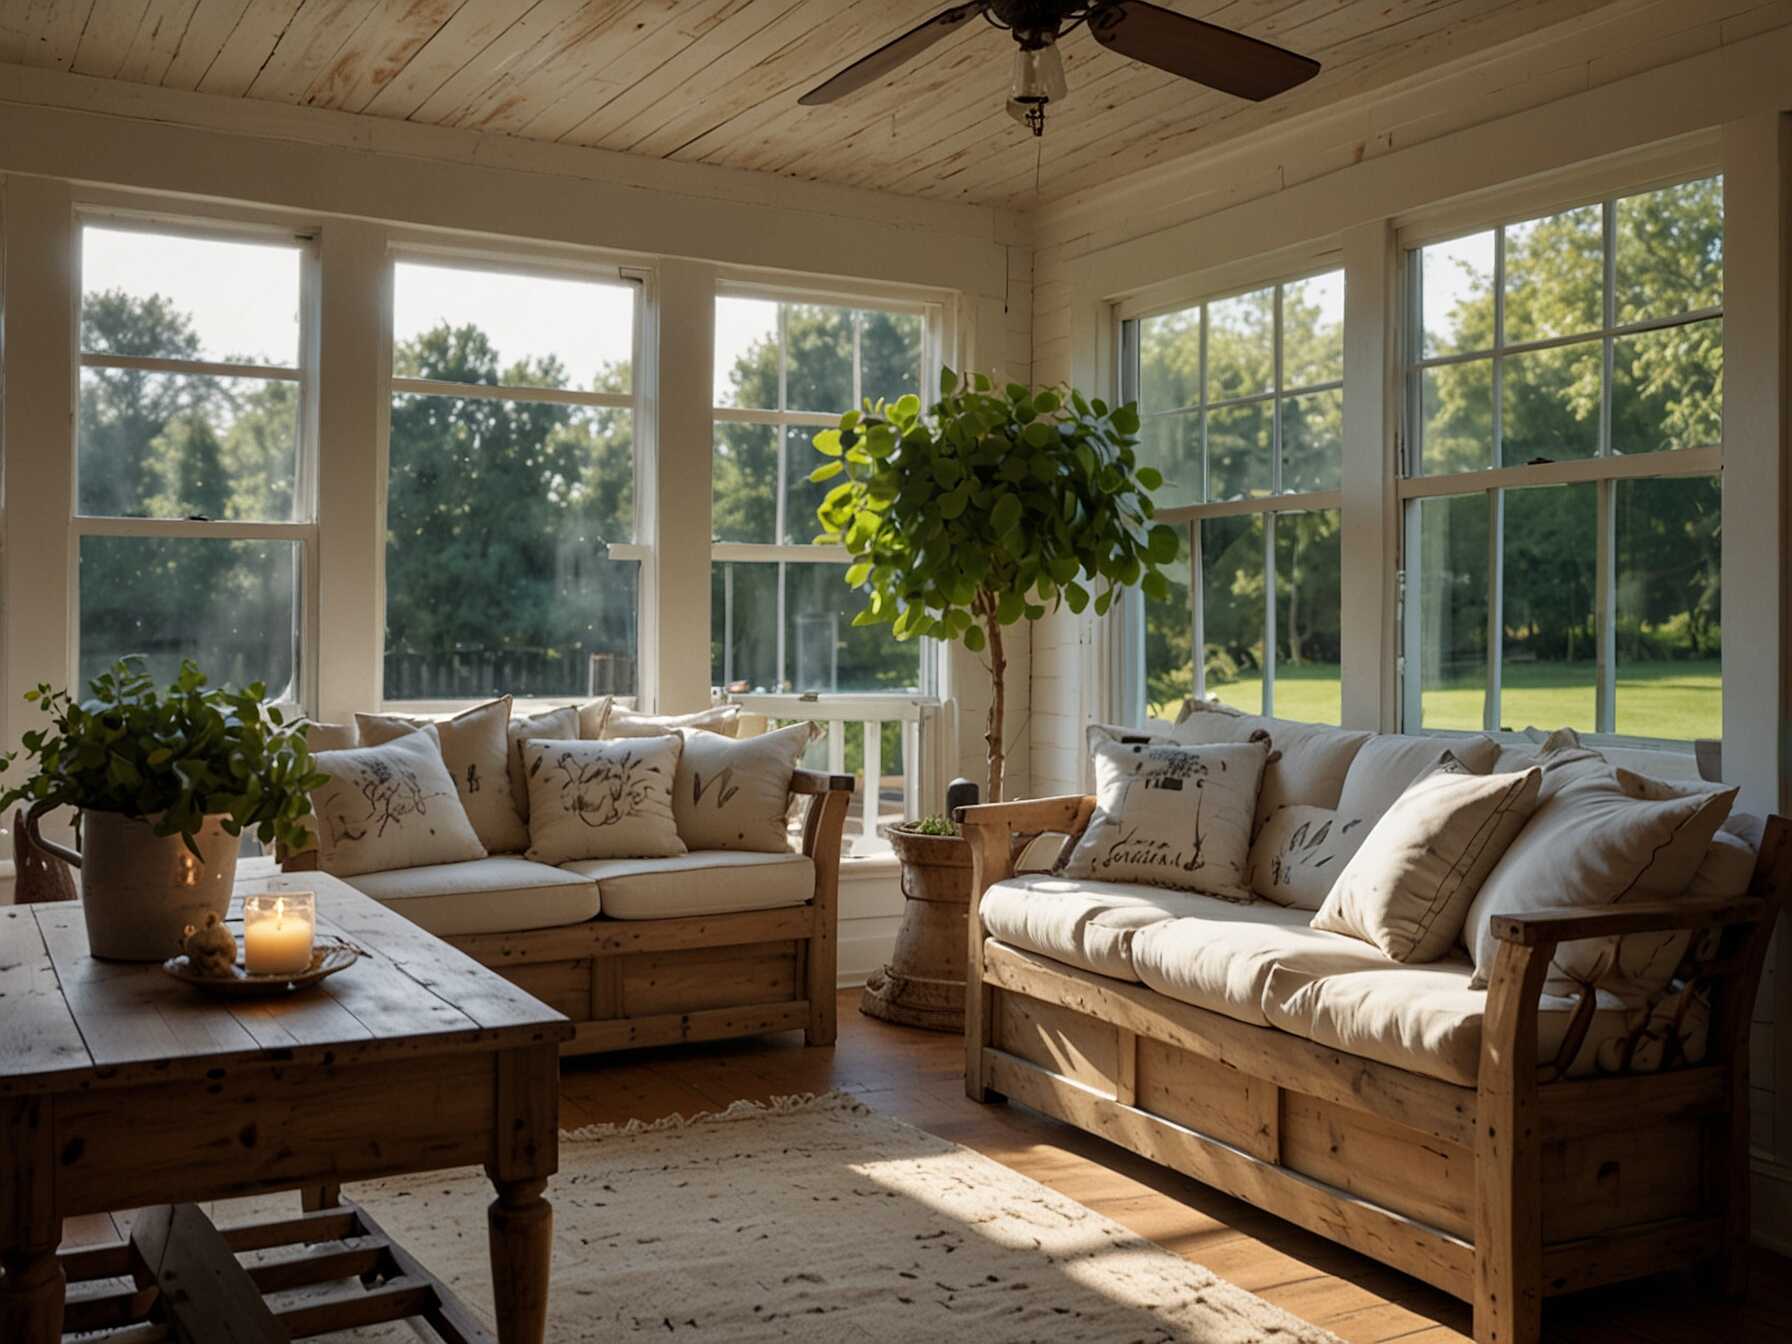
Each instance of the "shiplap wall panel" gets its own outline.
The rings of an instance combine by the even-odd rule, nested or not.
[[[0,7],[0,61],[295,106],[311,106],[972,203],[1027,209],[1220,144],[1540,27],[1607,9],[1634,10],[1639,0],[1178,0],[1179,11],[1289,46],[1324,62],[1319,77],[1282,98],[1255,105],[1121,58],[1078,30],[1062,46],[1072,92],[1040,142],[1004,114],[1014,42],[979,19],[964,25],[896,75],[832,107],[800,108],[799,94],[940,10],[941,0],[101,0],[15,0]],[[1634,44],[1606,61],[1653,59]],[[1686,12],[1727,5],[1673,0]]]

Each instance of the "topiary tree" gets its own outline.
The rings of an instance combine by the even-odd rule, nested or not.
[[[1169,583],[1158,567],[1174,562],[1180,550],[1177,530],[1151,521],[1161,473],[1135,461],[1139,417],[1134,404],[1112,407],[1065,388],[1030,389],[1014,383],[997,393],[989,376],[974,373],[964,382],[949,368],[942,372],[940,398],[925,411],[914,394],[843,415],[837,428],[816,434],[813,445],[829,459],[810,474],[811,482],[837,481],[817,510],[824,530],[816,544],[844,546],[854,560],[845,579],[867,595],[855,625],[890,624],[898,641],[929,635],[987,653],[993,693],[987,731],[989,801],[1003,798],[1005,678],[1004,628],[1065,603],[1078,614],[1091,604],[1105,615],[1120,589],[1136,584],[1159,602],[1169,596]]]

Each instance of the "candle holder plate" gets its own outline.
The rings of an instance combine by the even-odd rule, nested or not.
[[[280,996],[310,987],[353,964],[362,954],[360,949],[338,938],[320,934],[316,938],[310,965],[302,972],[278,974],[249,974],[240,963],[232,966],[230,974],[222,976],[204,975],[193,968],[185,954],[166,960],[161,967],[166,974],[205,993],[228,997],[261,997]]]

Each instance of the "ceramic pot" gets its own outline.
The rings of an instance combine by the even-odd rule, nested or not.
[[[80,853],[42,838],[35,813],[26,818],[30,839],[81,871],[81,895],[91,954],[99,958],[126,961],[160,961],[179,954],[187,925],[204,926],[206,914],[227,915],[235,879],[240,838],[225,833],[223,814],[208,816],[193,841],[203,857],[196,857],[180,836],[156,836],[152,821],[117,813],[82,809],[80,828]]]
[[[890,1022],[944,1032],[962,1032],[964,1019],[967,918],[972,886],[971,848],[963,838],[920,834],[892,825],[885,832],[901,865],[901,886],[906,901],[891,961],[868,978],[860,1006],[864,1014]]]

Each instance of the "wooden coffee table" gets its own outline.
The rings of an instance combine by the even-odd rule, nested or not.
[[[497,1192],[488,1214],[498,1338],[505,1344],[539,1344],[545,1333],[552,1213],[542,1194],[557,1165],[559,1043],[573,1036],[572,1023],[473,960],[337,880],[314,872],[303,879],[317,894],[319,930],[346,937],[368,955],[316,988],[279,999],[219,1000],[202,997],[154,967],[92,959],[78,902],[0,908],[0,1268],[0,1339],[10,1344],[52,1344],[63,1330],[65,1277],[57,1251],[66,1217],[296,1189],[308,1192],[307,1206],[332,1202],[339,1182],[483,1164]],[[238,882],[237,898],[266,884],[261,879]]]

